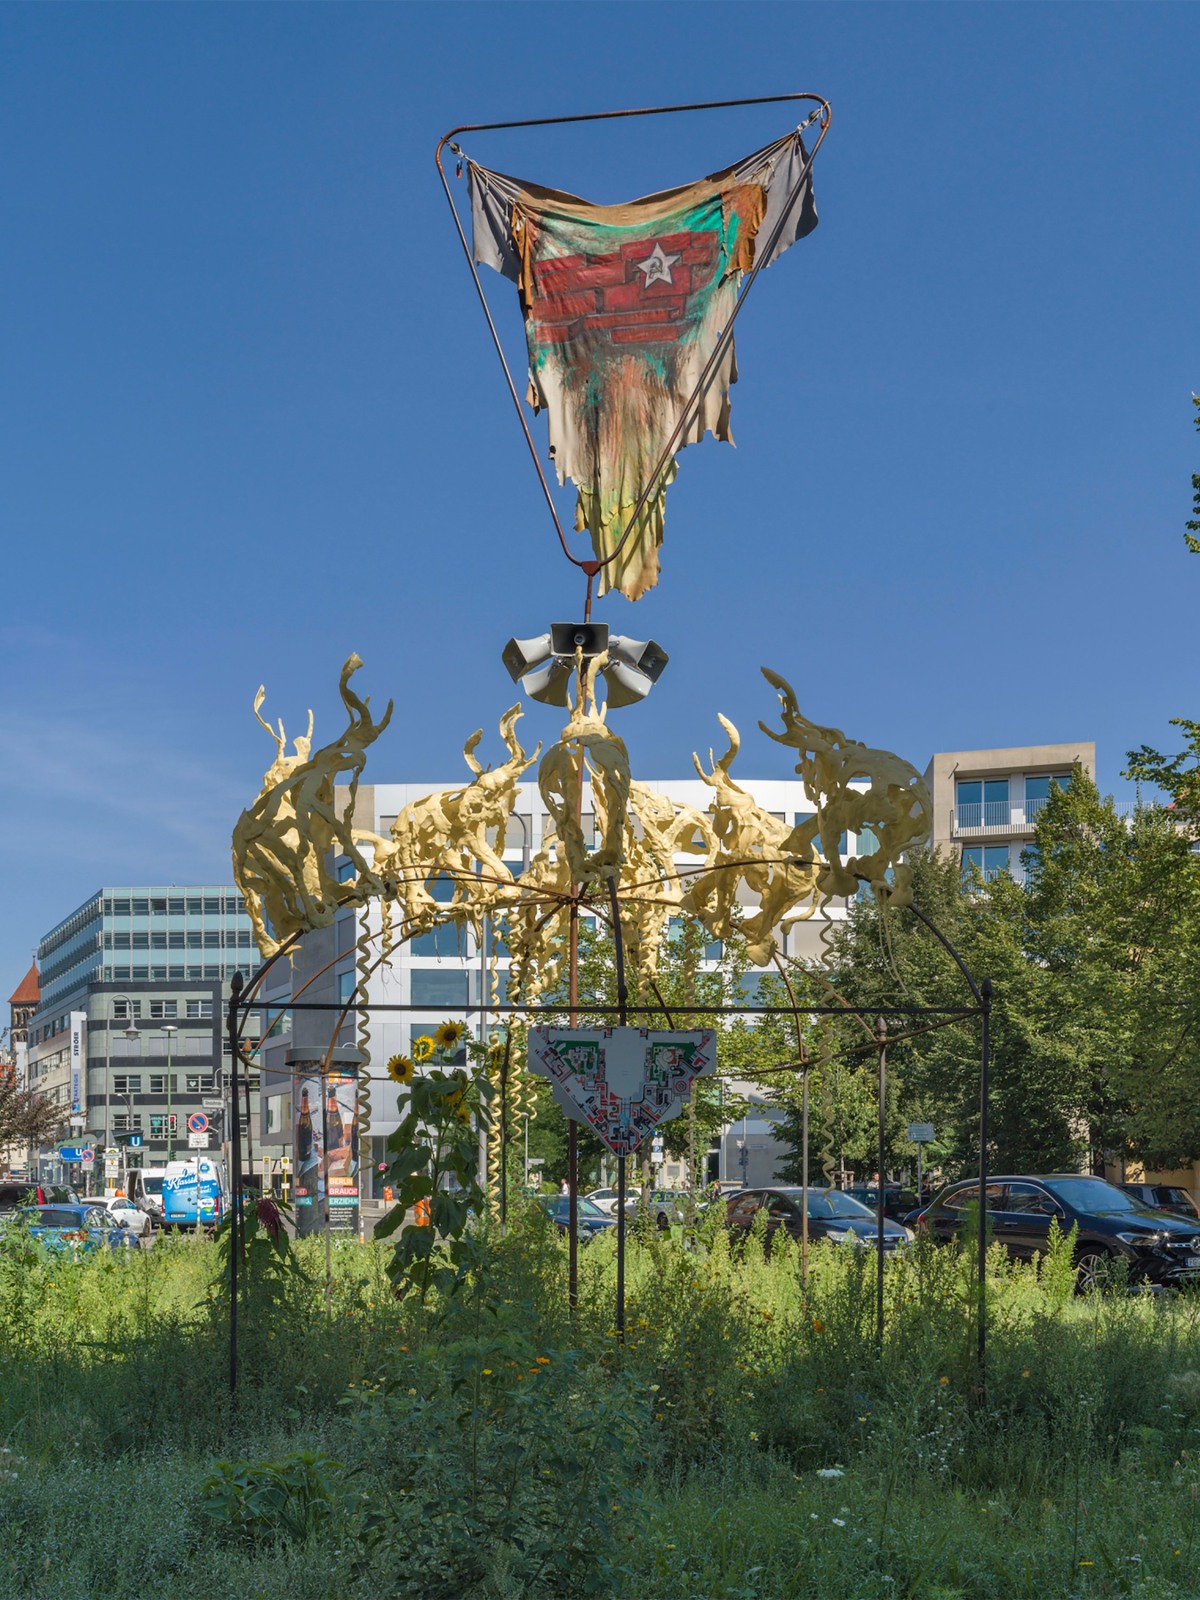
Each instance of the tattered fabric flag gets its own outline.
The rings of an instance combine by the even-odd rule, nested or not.
[[[590,531],[595,558],[602,560],[615,550],[733,310],[742,274],[753,265],[759,240],[768,265],[817,223],[802,136],[793,132],[720,173],[686,186],[620,205],[600,206],[488,170],[468,160],[475,258],[514,280],[519,287],[528,340],[531,406],[548,412],[550,450],[561,484],[571,477],[579,490],[575,529]],[[601,570],[599,593],[616,588],[633,601],[657,583],[666,487],[677,470],[672,456],[616,560]],[[729,388],[738,373],[731,339],[675,447],[700,440],[706,431],[731,442]]]

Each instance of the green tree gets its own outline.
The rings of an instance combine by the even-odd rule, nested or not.
[[[1128,754],[1128,767],[1123,775],[1138,782],[1157,787],[1170,796],[1176,822],[1194,840],[1200,839],[1200,722],[1176,717],[1170,724],[1184,730],[1185,748],[1174,756],[1164,755],[1151,746],[1144,745]],[[1192,474],[1193,500],[1193,516],[1186,524],[1185,540],[1190,552],[1200,553],[1200,474]],[[1193,395],[1192,402],[1196,409],[1195,426],[1200,433],[1200,397]]]

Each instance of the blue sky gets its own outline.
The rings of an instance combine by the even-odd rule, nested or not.
[[[681,775],[717,735],[718,709],[742,727],[744,776],[785,774],[786,756],[755,730],[774,705],[760,663],[791,678],[809,715],[924,764],[932,750],[1093,738],[1110,788],[1131,745],[1170,742],[1169,716],[1198,713],[1195,616],[1200,570],[1181,538],[1200,457],[1189,394],[1200,387],[1200,165],[1194,95],[1200,11],[1187,5],[648,5],[14,6],[0,8],[1,299],[0,500],[5,600],[0,628],[0,970],[15,987],[37,938],[101,883],[225,880],[230,829],[272,753],[249,708],[258,683],[293,732],[313,706],[319,739],[337,726],[337,668],[353,648],[367,661],[361,684],[397,712],[367,768],[378,780],[453,781],[465,737],[482,722],[494,760],[497,718],[515,696],[497,657],[504,640],[578,613],[581,585],[558,555],[431,163],[437,135],[455,123],[815,88],[835,113],[816,173],[821,226],[762,277],[739,325],[734,450],[711,442],[686,450],[669,501],[662,586],[635,607],[613,596],[597,614],[672,653],[655,695],[618,722],[643,776]],[[763,108],[571,130],[474,135],[465,144],[485,164],[613,201],[703,175],[785,130],[786,110]],[[513,286],[487,283],[514,362],[522,346]],[[552,739],[562,718],[534,704],[523,728]]]

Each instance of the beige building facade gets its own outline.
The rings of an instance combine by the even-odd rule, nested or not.
[[[1096,776],[1095,742],[1079,741],[1058,744],[934,753],[924,776],[933,800],[933,849],[954,854],[965,867],[976,866],[985,879],[1007,870],[1019,882],[1027,875],[1021,854],[1032,845],[1037,818],[1047,801],[1053,782],[1065,786],[1076,764],[1094,781]]]

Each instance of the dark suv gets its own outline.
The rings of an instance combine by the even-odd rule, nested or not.
[[[1168,1212],[1152,1210],[1101,1178],[1074,1173],[1043,1176],[999,1176],[987,1185],[987,1211],[992,1234],[1014,1258],[1027,1259],[1046,1253],[1051,1222],[1055,1219],[1064,1235],[1077,1228],[1076,1260],[1078,1286],[1083,1290],[1103,1280],[1107,1266],[1116,1259],[1127,1260],[1132,1280],[1164,1286],[1200,1279],[1200,1222],[1189,1222]],[[969,1209],[978,1199],[978,1182],[966,1181],[945,1188],[925,1211],[919,1225],[920,1231],[946,1243],[961,1232]]]

